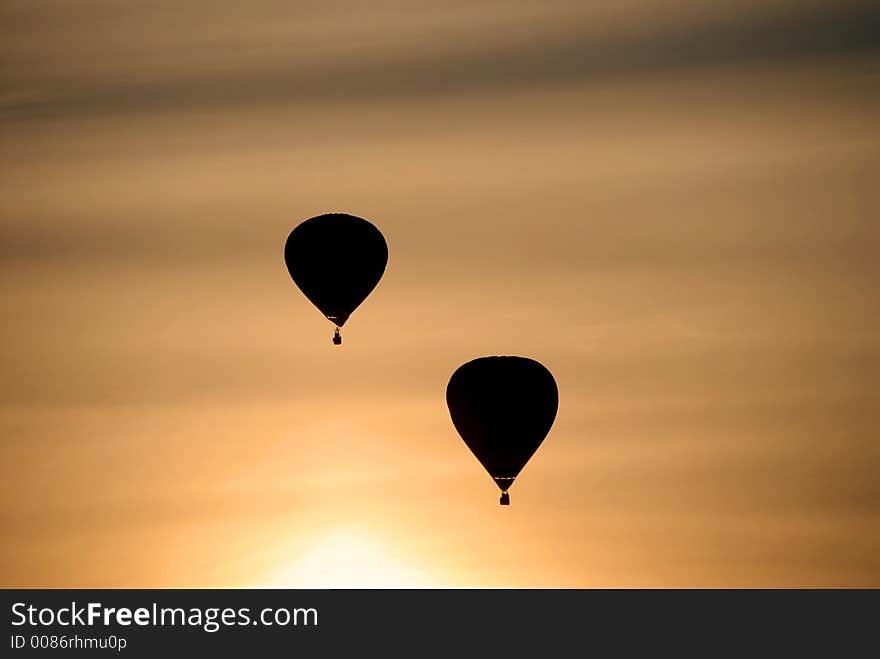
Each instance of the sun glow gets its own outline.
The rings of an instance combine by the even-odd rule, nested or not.
[[[346,529],[340,529],[329,532],[312,545],[297,559],[270,578],[270,585],[277,587],[323,588],[429,588],[438,586],[425,571],[404,564],[390,552],[384,544],[368,534]]]

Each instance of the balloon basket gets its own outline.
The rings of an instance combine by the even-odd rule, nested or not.
[[[510,505],[510,500],[509,495],[506,491],[501,494],[500,501],[500,505],[506,506]]]
[[[337,328],[334,334],[332,341],[333,344],[338,346],[342,344],[342,338],[338,328]]]

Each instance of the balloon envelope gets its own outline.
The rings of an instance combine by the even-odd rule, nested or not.
[[[453,374],[447,386],[446,397],[453,424],[471,451],[495,481],[502,492],[506,492],[522,469],[541,444],[554,422],[558,406],[558,389],[552,374],[540,363],[528,358],[508,356],[480,357],[459,367]]]
[[[343,326],[351,314],[373,290],[383,275],[387,263],[388,253],[387,245],[381,232],[367,220],[347,214],[335,213],[322,215],[306,220],[293,229],[287,239],[284,253],[286,265],[292,279],[309,300],[332,322],[339,327]]]

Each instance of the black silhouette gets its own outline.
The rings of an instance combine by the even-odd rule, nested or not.
[[[524,357],[496,356],[479,358],[460,366],[453,374],[447,386],[446,398],[454,426],[467,445],[501,490],[500,505],[509,505],[508,490],[519,473],[541,444],[554,422],[558,405],[558,389],[552,374],[538,362]]]
[[[286,242],[284,256],[290,276],[304,294],[336,327],[333,344],[339,345],[343,342],[339,330],[353,312],[377,285],[383,274],[387,263],[388,253],[387,245],[381,232],[367,220],[347,214],[335,213],[321,215],[304,221],[292,230]]]

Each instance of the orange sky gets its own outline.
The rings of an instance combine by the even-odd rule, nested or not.
[[[0,586],[880,586],[880,449],[877,439],[880,382],[878,178],[880,159],[877,11],[867,3],[713,2],[485,2],[360,3],[45,2],[5,1],[0,42],[0,301]],[[452,428],[443,398],[448,378],[460,363],[491,353],[525,355],[545,363],[559,382],[560,409],[551,434],[512,488],[510,508]],[[391,250],[384,280],[346,325],[342,349],[330,345],[332,328],[292,285],[281,258],[287,233],[304,218],[332,210],[362,215],[382,229]]]

